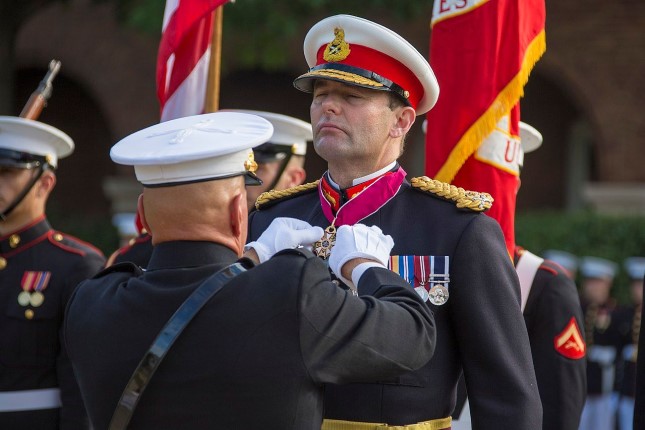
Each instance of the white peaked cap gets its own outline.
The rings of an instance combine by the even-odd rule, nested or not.
[[[582,257],[580,265],[580,272],[583,277],[588,278],[600,278],[613,280],[619,266],[614,262],[606,259],[595,257],[588,257]]]
[[[113,161],[119,164],[134,166],[137,179],[146,186],[161,186],[202,181],[240,175],[255,176],[249,169],[253,162],[252,148],[269,141],[274,129],[270,122],[256,115],[232,112],[216,112],[180,118],[156,124],[127,136],[112,147],[110,154]]]
[[[57,164],[58,159],[63,158],[71,154],[74,149],[74,145],[73,141],[67,134],[56,128],[41,122],[20,117],[6,116],[0,116],[0,149],[2,149],[19,153],[46,157],[50,165],[55,168]],[[19,154],[15,154],[10,158],[19,157]],[[2,158],[11,156],[7,153]],[[12,161],[18,162],[18,158]]]
[[[521,146],[524,153],[528,153],[537,150],[541,145],[543,141],[543,137],[539,131],[530,125],[521,121],[519,123],[519,131],[521,142]]]
[[[293,155],[306,155],[307,147],[307,142],[313,140],[313,136],[311,124],[296,118],[282,114],[264,111],[237,109],[224,109],[219,112],[237,112],[251,114],[259,116],[271,122],[274,131],[272,136],[266,144],[268,145],[272,144],[285,145],[291,146]]]

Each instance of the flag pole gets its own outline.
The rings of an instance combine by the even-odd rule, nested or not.
[[[205,99],[204,112],[207,113],[218,111],[219,107],[220,80],[221,58],[222,31],[223,23],[223,5],[216,8],[213,13],[213,29],[210,50],[210,55]]]

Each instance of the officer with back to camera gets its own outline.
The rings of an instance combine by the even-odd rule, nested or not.
[[[236,109],[223,109],[223,111],[246,113],[257,115],[271,122],[274,130],[272,137],[269,141],[253,149],[254,159],[257,164],[256,174],[263,184],[247,188],[247,207],[253,208],[257,197],[262,193],[269,190],[282,190],[297,186],[303,183],[306,177],[304,166],[308,140],[312,140],[311,124],[293,117],[272,112]],[[124,246],[114,252],[108,260],[107,266],[120,262],[131,261],[145,268],[152,252],[151,237],[142,225],[137,216],[136,225],[139,233]]]

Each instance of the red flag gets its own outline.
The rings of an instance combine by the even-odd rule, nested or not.
[[[156,71],[157,93],[161,108],[161,121],[191,115],[203,113],[205,100],[210,53],[210,46],[213,27],[213,11],[224,4],[229,0],[167,0],[164,16],[161,41],[159,46]]]
[[[435,0],[433,12],[430,60],[442,90],[437,105],[427,114],[426,175],[468,189],[490,193],[496,201],[488,214],[499,222],[505,235],[509,255],[513,255],[515,198],[519,182],[517,164],[520,155],[518,133],[519,101],[533,66],[545,51],[545,0]],[[490,142],[483,148],[485,140]]]

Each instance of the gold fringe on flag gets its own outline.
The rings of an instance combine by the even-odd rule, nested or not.
[[[479,147],[482,143],[494,130],[499,120],[510,111],[512,107],[516,105],[524,94],[524,87],[534,66],[546,50],[546,41],[545,32],[543,29],[531,42],[527,48],[520,71],[500,93],[486,111],[467,131],[452,150],[448,158],[434,178],[439,181],[451,183],[455,176],[466,161]]]

